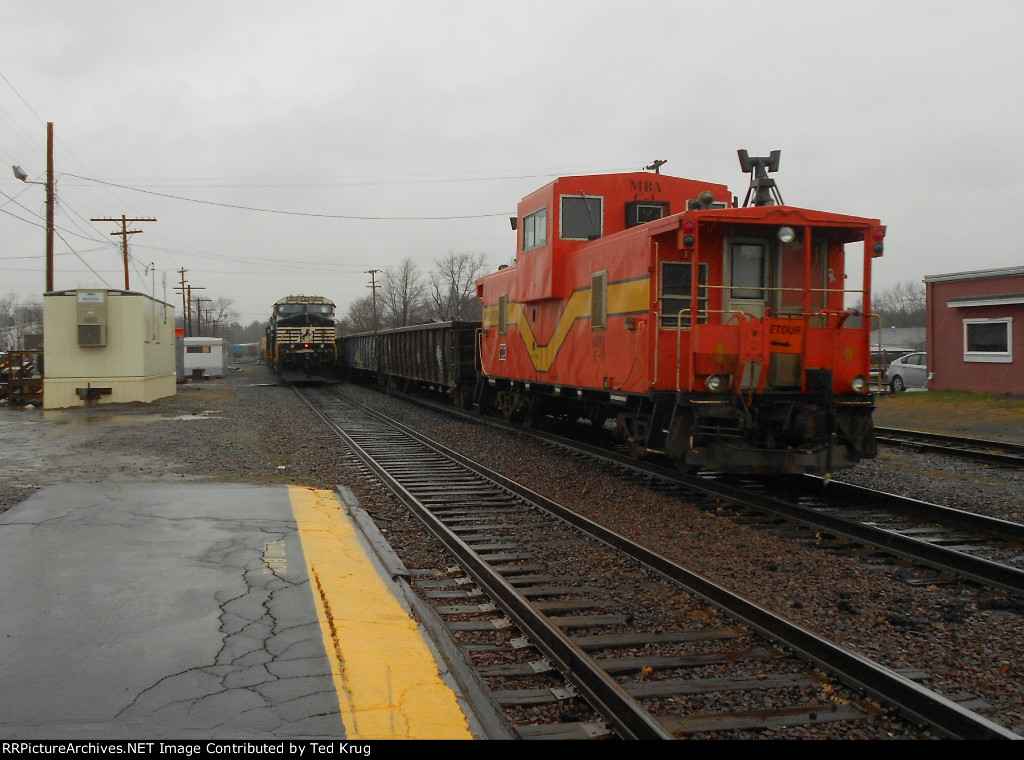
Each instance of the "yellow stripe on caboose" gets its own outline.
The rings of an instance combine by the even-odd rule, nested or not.
[[[585,288],[573,292],[563,308],[554,331],[547,343],[542,344],[537,341],[523,307],[518,303],[508,303],[506,316],[507,324],[517,328],[526,352],[530,357],[534,369],[539,372],[548,372],[569,335],[576,320],[589,320],[591,316],[591,288]],[[650,306],[650,278],[644,278],[608,284],[607,313],[608,317],[648,311]],[[482,321],[484,328],[496,328],[499,323],[499,305],[491,305],[483,308]]]

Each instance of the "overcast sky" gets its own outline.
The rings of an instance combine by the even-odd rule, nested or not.
[[[32,181],[46,180],[46,122],[54,122],[57,190],[55,289],[125,286],[117,225],[90,218],[157,218],[132,225],[130,287],[180,306],[180,269],[197,296],[231,299],[242,323],[266,319],[275,300],[287,294],[326,295],[343,311],[369,291],[369,269],[385,269],[410,256],[425,272],[450,252],[486,253],[491,269],[514,258],[515,238],[507,220],[522,197],[559,175],[638,170],[655,159],[667,159],[663,173],[727,184],[742,199],[748,185],[735,151],[783,151],[777,182],[787,204],[881,219],[888,227],[886,253],[875,269],[876,291],[926,275],[1024,264],[1017,224],[1024,191],[1021,151],[1024,133],[1024,1],[722,2],[573,0],[444,2],[242,1],[0,0],[4,40],[0,50],[0,162],[23,167]],[[7,167],[0,177],[0,293],[38,301],[45,286],[44,187],[19,182]]]

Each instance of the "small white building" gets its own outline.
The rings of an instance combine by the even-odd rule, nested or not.
[[[174,307],[137,292],[99,289],[56,291],[44,294],[44,371],[43,402],[44,408],[62,408],[94,403],[146,402],[176,394]]]
[[[202,371],[204,378],[221,378],[225,376],[227,371],[227,347],[226,340],[221,338],[199,337],[185,337],[184,342],[184,373],[186,377],[195,377],[198,371]]]

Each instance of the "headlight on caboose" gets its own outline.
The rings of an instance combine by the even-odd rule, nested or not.
[[[870,385],[868,379],[862,375],[857,375],[851,382],[851,389],[856,393],[862,394],[868,392]]]
[[[721,392],[727,389],[729,384],[727,376],[721,375],[711,375],[706,378],[705,385],[708,391],[715,393]]]

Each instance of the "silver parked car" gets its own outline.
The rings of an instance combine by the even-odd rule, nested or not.
[[[899,392],[909,388],[926,389],[928,380],[927,363],[927,354],[922,352],[908,354],[892,362],[889,366],[886,377],[893,392]]]

